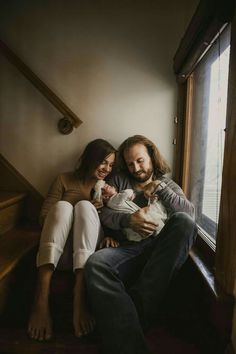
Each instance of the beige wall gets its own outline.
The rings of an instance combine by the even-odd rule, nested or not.
[[[161,1],[146,1],[70,0],[50,0],[44,1],[28,0],[1,2],[0,36],[33,71],[82,119],[83,124],[71,134],[67,136],[59,135],[56,127],[60,114],[0,54],[0,151],[43,195],[47,191],[49,183],[58,172],[69,170],[73,167],[78,156],[87,142],[98,137],[106,138],[117,147],[124,138],[137,133],[146,135],[158,144],[161,151],[171,165],[173,161],[173,118],[176,107],[176,87],[172,67],[173,56],[196,4],[197,0]]]

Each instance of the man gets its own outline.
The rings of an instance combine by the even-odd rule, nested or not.
[[[89,298],[103,341],[103,352],[107,354],[145,354],[149,353],[145,340],[143,330],[147,328],[157,316],[167,289],[173,276],[186,260],[190,248],[195,240],[197,229],[192,217],[194,213],[193,205],[186,198],[181,188],[173,181],[164,176],[170,169],[157,148],[149,139],[139,135],[136,135],[125,140],[119,148],[119,155],[121,172],[110,179],[109,184],[114,185],[118,191],[130,188],[134,189],[136,196],[134,201],[141,209],[131,214],[120,213],[106,207],[102,208],[100,215],[101,222],[107,228],[112,229],[116,239],[121,241],[119,247],[113,248],[105,248],[92,255],[87,262],[85,273]],[[158,201],[167,212],[167,220],[159,235],[155,237],[155,230],[159,226],[148,217],[148,202],[154,195],[158,197]],[[122,239],[121,229],[128,227],[142,235],[143,239],[138,242]]]

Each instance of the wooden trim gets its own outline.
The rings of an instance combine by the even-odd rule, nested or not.
[[[187,87],[186,108],[185,129],[184,137],[183,164],[182,188],[187,196],[188,196],[189,192],[189,173],[190,159],[191,143],[191,139],[192,117],[192,109],[193,87],[193,73],[188,79],[187,83]]]
[[[173,174],[173,178],[178,185],[182,186],[182,176],[183,154],[183,143],[184,127],[185,117],[186,95],[186,83],[183,84],[179,84],[178,87],[178,95],[177,110],[177,114],[175,118],[175,134],[176,138],[175,153],[175,157]]]
[[[26,209],[26,215],[27,220],[31,221],[34,223],[38,221],[39,214],[44,198],[12,165],[6,160],[2,154],[0,154],[0,168],[1,172],[0,177],[0,190],[7,192],[22,192],[27,194]]]
[[[228,94],[227,117],[225,140],[224,162],[222,180],[222,188],[220,209],[220,213],[216,246],[216,278],[226,292],[232,295],[236,296],[236,280],[236,264],[235,260],[236,250],[236,229],[235,225],[236,217],[236,156],[235,152],[236,150],[236,20],[235,17],[231,27],[231,31],[232,35],[231,40],[230,63],[229,70],[229,87]]]
[[[0,50],[5,57],[15,66],[16,66],[19,71],[41,92],[43,96],[47,98],[57,110],[61,112],[64,118],[63,119],[67,121],[67,126],[71,123],[73,127],[77,128],[82,122],[69,108],[42,80],[25,64],[23,62],[19,57],[15,55],[11,49],[0,39]],[[65,132],[62,130],[60,130],[60,122],[59,124],[59,129],[63,134],[67,134],[73,129],[66,129]]]
[[[236,281],[235,283],[236,267],[235,257],[236,251],[236,234],[235,230],[236,210],[236,182],[236,175],[236,95],[236,21],[234,16],[231,27],[232,34],[230,62],[228,100],[227,111],[227,122],[225,140],[224,163],[222,179],[222,189],[219,220],[218,231],[216,242],[216,279],[225,293],[236,296]],[[191,147],[190,131],[191,127],[191,119],[192,81],[193,79],[191,75],[188,79],[188,91],[191,95],[187,99],[186,120],[184,126],[185,130],[184,137],[184,150],[183,173],[183,180],[182,187],[188,197],[188,195],[189,155]],[[235,12],[232,10],[231,18]]]

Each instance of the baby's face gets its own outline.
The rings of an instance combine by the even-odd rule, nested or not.
[[[107,184],[106,183],[102,189],[102,196],[103,200],[107,200],[112,196],[116,194],[117,192],[115,188],[116,187],[111,186]]]

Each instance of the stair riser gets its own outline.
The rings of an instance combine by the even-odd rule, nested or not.
[[[13,228],[15,226],[16,226],[19,220],[23,214],[23,208],[24,204],[23,201],[9,206],[1,210],[0,211],[0,235],[1,235]]]

